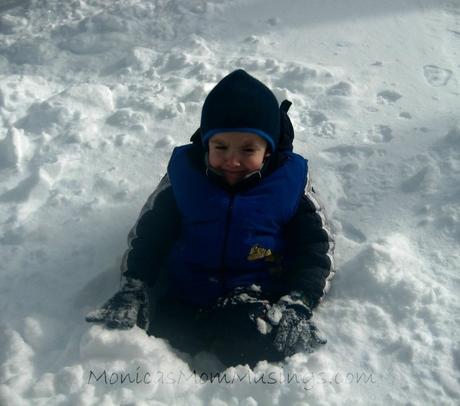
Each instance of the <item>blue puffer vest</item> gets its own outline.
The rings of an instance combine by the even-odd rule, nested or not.
[[[233,194],[225,190],[192,165],[188,156],[190,145],[174,148],[168,167],[168,174],[176,201],[182,216],[182,231],[178,240],[172,248],[167,263],[168,272],[175,291],[182,300],[197,304],[206,305],[211,304],[220,296],[238,286],[246,286],[254,283],[261,285],[263,290],[272,290],[274,282],[273,273],[279,266],[284,253],[283,228],[296,212],[306,184],[308,167],[305,158],[291,152],[287,153],[288,158],[282,166],[247,190]]]

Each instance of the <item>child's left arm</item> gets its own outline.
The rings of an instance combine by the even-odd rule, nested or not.
[[[323,206],[321,205],[309,180],[296,213],[287,226],[286,231],[288,252],[286,268],[289,290],[301,292],[310,308],[313,308],[318,305],[329,288],[329,282],[335,274],[333,259],[334,241],[327,222]]]

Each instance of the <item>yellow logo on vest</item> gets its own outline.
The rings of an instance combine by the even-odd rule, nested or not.
[[[250,262],[251,261],[262,259],[266,259],[264,260],[268,262],[272,262],[275,260],[275,256],[271,249],[267,249],[260,246],[258,245],[260,244],[255,244],[250,250],[249,254],[247,258]]]

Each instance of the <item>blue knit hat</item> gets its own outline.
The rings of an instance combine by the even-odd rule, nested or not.
[[[201,122],[201,134],[203,145],[207,146],[208,140],[217,133],[224,132],[249,132],[254,133],[266,140],[272,151],[276,149],[280,134],[280,112],[278,102],[271,90],[261,82],[243,70],[238,69],[225,77],[213,88],[206,98],[202,109]]]

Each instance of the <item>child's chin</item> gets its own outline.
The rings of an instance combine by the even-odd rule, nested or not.
[[[225,179],[228,184],[233,186],[235,184],[239,182],[244,176],[233,176],[225,175]]]

